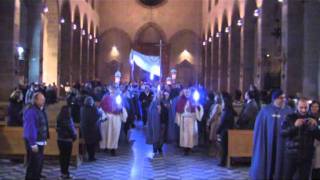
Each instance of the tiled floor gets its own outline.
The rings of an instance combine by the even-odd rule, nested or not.
[[[112,179],[116,180],[125,179],[197,179],[228,179],[233,180],[248,179],[248,167],[239,167],[231,169],[225,168],[221,168],[217,166],[217,160],[207,156],[201,149],[197,149],[189,156],[184,156],[180,149],[172,145],[165,146],[164,157],[160,158],[152,159],[152,146],[145,144],[145,139],[142,126],[137,126],[137,128],[132,131],[131,136],[132,143],[122,143],[118,151],[118,156],[112,157],[107,153],[102,152],[97,154],[97,161],[92,163],[86,162],[76,169],[75,167],[71,167],[71,171],[76,179],[86,179],[90,180],[101,179]],[[22,164],[16,164],[4,159],[0,161],[0,179],[23,179],[25,169]],[[47,176],[47,179],[58,179],[59,175],[59,166],[57,160],[46,160],[44,167],[43,174]]]

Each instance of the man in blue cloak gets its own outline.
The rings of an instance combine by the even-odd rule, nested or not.
[[[284,139],[280,136],[281,130],[281,124],[285,119],[288,114],[292,113],[292,109],[285,105],[285,96],[282,90],[275,90],[272,94],[272,103],[262,108],[257,117],[254,128],[253,147],[253,152],[251,165],[250,174],[252,180],[273,179],[282,179],[283,175],[284,145]]]

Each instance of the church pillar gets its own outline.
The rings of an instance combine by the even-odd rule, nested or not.
[[[303,70],[300,66],[296,66],[296,71],[304,71],[303,88],[303,95],[312,98],[319,98],[319,77],[320,45],[320,23],[319,19],[320,15],[320,1],[308,1],[304,3],[304,48],[303,52],[304,66]],[[296,25],[294,28],[298,28]],[[300,13],[301,15],[301,10]],[[302,37],[302,32],[301,35]]]
[[[294,94],[298,92],[302,92],[303,72],[302,63],[303,65],[303,50],[304,52],[303,42],[304,36],[303,31],[303,13],[304,11],[302,2],[297,1],[293,1],[287,0],[283,2],[282,11],[282,42],[284,61],[284,71],[282,83],[282,87],[287,94]]]

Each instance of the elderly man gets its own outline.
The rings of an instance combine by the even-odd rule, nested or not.
[[[284,140],[281,136],[281,125],[285,119],[288,114],[292,113],[291,108],[285,106],[285,96],[282,90],[275,90],[272,94],[272,98],[273,102],[261,109],[256,119],[254,129],[253,151],[251,167],[250,173],[251,179],[255,180],[268,179],[282,179],[283,175],[284,145]]]
[[[40,179],[43,163],[44,157],[43,152],[44,154],[44,147],[46,143],[48,136],[48,123],[47,116],[44,110],[45,101],[45,97],[39,91],[33,95],[31,103],[32,103],[25,111],[23,117],[24,138],[25,140],[27,155],[27,166],[26,179]]]
[[[285,179],[292,179],[296,175],[297,179],[310,179],[311,166],[315,148],[314,147],[314,142],[315,138],[320,139],[320,131],[318,127],[318,122],[308,114],[308,104],[307,99],[300,98],[298,102],[297,108],[297,112],[294,113],[287,116],[286,120],[283,122],[282,127],[281,134],[285,139],[285,164],[284,171]]]

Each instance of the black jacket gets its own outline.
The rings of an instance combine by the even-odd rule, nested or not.
[[[87,144],[93,144],[97,143],[100,139],[100,133],[98,125],[98,119],[99,121],[100,116],[99,112],[96,106],[92,106],[84,105],[85,106],[81,107],[80,120],[80,126],[82,135],[84,139]]]
[[[67,106],[63,106],[57,118],[57,124],[56,129],[58,136],[58,140],[74,140],[77,138],[77,134],[75,128],[72,117],[71,116],[70,108]]]
[[[217,134],[224,135],[226,135],[229,129],[232,129],[234,126],[234,118],[236,114],[232,109],[227,109],[225,108],[222,113],[221,117],[221,121],[217,129]]]
[[[307,115],[303,116],[297,113],[294,113],[287,116],[285,122],[284,120],[281,126],[281,134],[285,139],[285,153],[291,157],[298,157],[301,159],[310,159],[313,157],[314,149],[314,139],[320,139],[320,131],[318,126],[312,127],[307,124],[305,124],[299,127],[297,127],[294,125],[297,119],[310,119],[311,117]]]

